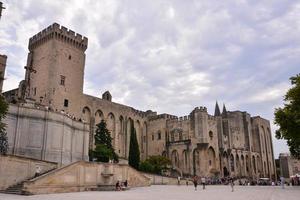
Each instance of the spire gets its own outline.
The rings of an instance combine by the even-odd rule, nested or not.
[[[227,111],[225,105],[226,104],[223,104],[223,108],[222,115],[226,116],[227,115]]]
[[[215,112],[214,116],[220,116],[221,115],[220,111],[217,100],[216,103],[215,108]]]

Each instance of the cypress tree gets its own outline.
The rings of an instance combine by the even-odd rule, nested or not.
[[[8,109],[8,105],[3,96],[1,94],[0,96],[0,155],[6,155],[8,150],[8,140],[6,130],[6,124],[1,121],[5,118]]]
[[[97,161],[104,162],[108,162],[109,160],[113,160],[116,162],[118,162],[118,155],[116,154],[114,149],[112,145],[112,139],[109,131],[106,126],[107,126],[105,121],[103,120],[102,119],[100,123],[95,126],[97,126],[96,133],[94,137],[95,139],[95,143],[96,147],[95,150],[90,151],[90,155],[91,159],[89,160],[93,160],[94,157]]]
[[[140,159],[140,154],[139,147],[136,134],[136,131],[133,124],[131,126],[130,143],[129,152],[129,156],[128,161],[129,159],[129,165],[136,169],[139,169]]]

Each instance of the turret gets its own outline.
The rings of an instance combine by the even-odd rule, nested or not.
[[[221,115],[218,103],[216,100],[215,111],[214,116],[220,116]]]
[[[223,104],[223,108],[222,115],[223,117],[227,117],[227,110],[225,104]]]

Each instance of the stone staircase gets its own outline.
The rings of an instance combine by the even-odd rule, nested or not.
[[[31,194],[25,191],[23,191],[24,182],[25,182],[38,177],[48,173],[58,168],[54,168],[52,169],[47,171],[39,175],[40,176],[30,178],[17,183],[18,184],[15,184],[11,186],[10,186],[4,190],[0,190],[0,193],[12,194],[21,195],[29,195]]]
[[[1,193],[12,194],[22,195],[26,195],[24,191],[23,193],[23,185],[25,181],[21,181],[23,182],[20,182],[16,184],[9,187],[5,190],[0,191]]]

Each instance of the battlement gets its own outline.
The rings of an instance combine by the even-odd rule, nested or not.
[[[134,114],[139,116],[143,118],[146,117],[146,112],[135,109],[131,107],[131,110]]]
[[[171,118],[167,121],[172,122],[176,122],[174,123],[179,122],[189,121],[191,119],[190,115],[186,115],[188,116],[184,116],[173,118]]]
[[[65,42],[83,51],[87,49],[88,42],[88,38],[81,35],[69,29],[56,23],[53,23],[53,24],[49,26],[29,39],[29,45],[28,47],[30,51],[37,47],[38,46],[46,42],[51,39],[61,40],[59,41]]]
[[[193,111],[191,112],[206,112],[207,114],[207,108],[202,106],[198,107],[195,107]]]
[[[149,117],[149,121],[151,121],[163,119],[178,119],[178,117],[173,115],[165,114],[166,113],[163,114],[152,116]]]

